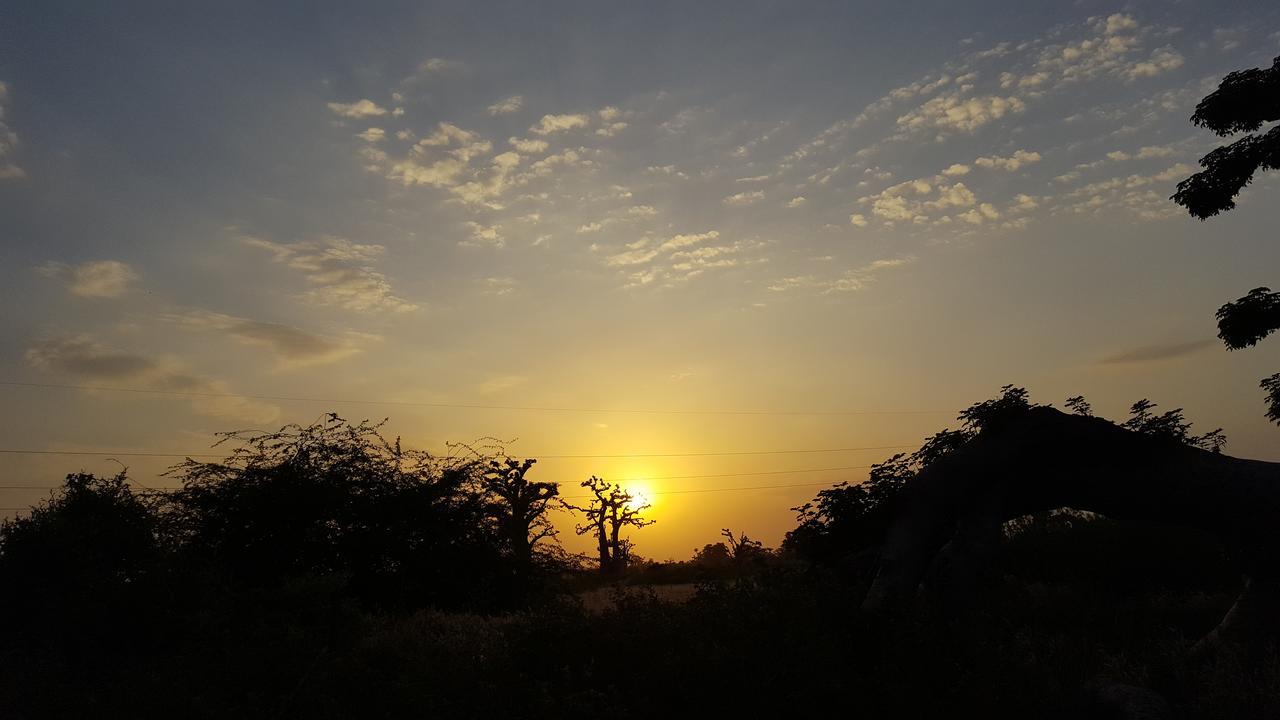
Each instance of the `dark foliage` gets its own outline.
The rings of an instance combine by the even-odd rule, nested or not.
[[[1191,215],[1203,220],[1235,207],[1234,199],[1251,181],[1256,171],[1280,169],[1280,128],[1273,128],[1264,134],[1247,136],[1228,145],[1217,148],[1201,158],[1200,163],[1204,170],[1179,183],[1172,200],[1186,208]],[[1280,120],[1280,56],[1270,68],[1257,68],[1228,74],[1214,92],[1202,99],[1191,119],[1195,125],[1209,129],[1221,136],[1258,130],[1264,122]]]
[[[1230,351],[1251,347],[1280,328],[1280,293],[1273,293],[1266,287],[1252,289],[1246,296],[1224,305],[1215,313],[1218,320],[1219,336]]]
[[[1221,427],[1199,436],[1190,434],[1191,424],[1184,419],[1182,409],[1178,408],[1157,415],[1151,411],[1157,406],[1146,399],[1142,399],[1131,406],[1130,411],[1131,417],[1120,425],[1121,427],[1148,435],[1165,438],[1181,443],[1218,453],[1226,443],[1226,438]]]
[[[1280,424],[1280,372],[1262,380],[1260,385],[1266,393],[1266,400],[1268,407],[1266,416],[1275,423]]]
[[[1086,417],[1093,417],[1092,407],[1082,395],[1078,395],[1067,399],[1065,406],[1075,414]]]
[[[839,483],[818,493],[814,500],[796,508],[798,527],[787,533],[782,548],[813,560],[831,561],[847,557],[879,544],[896,512],[898,495],[907,482],[925,468],[966,443],[984,429],[998,427],[1005,423],[1015,422],[1019,415],[1033,407],[1026,389],[1005,384],[997,397],[972,405],[958,415],[963,425],[958,430],[945,429],[928,438],[919,449],[910,454],[899,454],[871,467],[867,481],[859,484]]]
[[[228,460],[214,464],[187,460],[169,473],[182,481],[183,489],[171,494],[163,516],[184,554],[215,569],[236,586],[273,586],[297,577],[330,576],[343,577],[362,600],[379,606],[474,605],[509,601],[507,584],[514,573],[490,509],[493,501],[480,480],[488,462],[478,457],[438,458],[422,452],[406,451],[381,436],[375,423],[351,424],[333,414],[310,426],[290,425],[275,433],[237,432],[223,434],[223,442],[238,443]]]

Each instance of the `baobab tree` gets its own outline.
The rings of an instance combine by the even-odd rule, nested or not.
[[[1179,183],[1171,199],[1201,221],[1234,208],[1237,195],[1250,183],[1255,172],[1280,169],[1280,125],[1271,127],[1266,133],[1256,134],[1263,124],[1280,120],[1280,57],[1276,57],[1271,68],[1257,68],[1229,73],[1216,90],[1201,100],[1191,118],[1193,125],[1206,128],[1223,137],[1242,132],[1249,134],[1227,145],[1218,147],[1201,158],[1200,164],[1204,169]],[[1250,347],[1280,328],[1280,294],[1259,286],[1237,301],[1225,304],[1217,312],[1219,336],[1230,351]],[[1261,381],[1268,407],[1267,418],[1280,424],[1280,372]]]
[[[557,533],[548,516],[550,511],[559,501],[558,483],[530,481],[526,476],[537,460],[533,459],[518,460],[511,458],[490,461],[488,469],[482,474],[481,481],[489,501],[487,508],[497,525],[498,532],[509,549],[519,572],[527,572],[532,562],[537,544],[544,539],[555,540]]]
[[[657,521],[641,517],[641,513],[650,507],[649,503],[639,504],[631,492],[597,477],[593,476],[580,484],[592,492],[592,497],[589,506],[583,507],[565,504],[571,509],[583,513],[586,517],[586,522],[575,526],[577,535],[595,534],[597,540],[600,572],[605,573],[619,572],[626,567],[630,554],[631,543],[620,535],[624,527],[642,528]]]

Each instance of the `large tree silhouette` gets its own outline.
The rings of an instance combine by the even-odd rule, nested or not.
[[[488,496],[488,510],[497,523],[499,533],[507,545],[519,572],[527,573],[532,563],[538,543],[543,540],[556,538],[556,531],[548,515],[559,495],[558,483],[527,480],[526,475],[537,461],[533,459],[518,460],[511,458],[490,461],[489,466],[482,476],[482,485]]]
[[[642,528],[657,521],[641,517],[641,513],[650,507],[648,503],[637,505],[635,496],[621,487],[594,476],[580,484],[592,492],[592,499],[587,507],[568,505],[571,509],[584,513],[586,522],[575,527],[578,535],[595,534],[597,541],[600,571],[605,574],[624,570],[629,560],[631,543],[619,535],[624,527]]]
[[[1203,220],[1235,208],[1235,199],[1258,171],[1280,169],[1280,125],[1262,134],[1255,133],[1265,123],[1280,120],[1280,56],[1270,68],[1257,68],[1229,73],[1216,90],[1201,100],[1191,118],[1193,125],[1206,128],[1223,137],[1243,132],[1250,133],[1239,140],[1217,148],[1201,158],[1200,163],[1204,169],[1179,183],[1172,200],[1187,209],[1192,216]],[[1224,304],[1217,312],[1219,336],[1230,351],[1250,347],[1280,328],[1280,293],[1272,293],[1268,287],[1258,287],[1237,301]],[[1280,425],[1280,372],[1262,380],[1261,385],[1267,394],[1268,418]]]

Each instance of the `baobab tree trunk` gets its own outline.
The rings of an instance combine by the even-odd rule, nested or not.
[[[924,594],[945,604],[962,603],[999,542],[1003,522],[1021,515],[1065,507],[1096,512],[1117,520],[1148,520],[1208,530],[1218,536],[1239,558],[1250,578],[1233,608],[1199,646],[1273,630],[1280,613],[1280,567],[1276,530],[1280,525],[1280,464],[1234,458],[1194,448],[1176,441],[1131,432],[1102,419],[1069,415],[1050,408],[1034,408],[1018,419],[984,431],[967,444],[930,466],[905,487],[900,511],[885,539],[878,572],[862,606],[873,613]]]

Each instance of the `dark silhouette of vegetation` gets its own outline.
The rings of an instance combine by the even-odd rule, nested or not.
[[[868,479],[860,484],[839,483],[818,493],[814,500],[796,508],[798,527],[786,535],[782,547],[811,559],[833,561],[860,552],[879,544],[898,509],[899,497],[906,483],[926,468],[965,444],[984,428],[1014,421],[1031,406],[1027,390],[1006,384],[997,397],[972,405],[957,416],[963,422],[958,430],[945,429],[931,436],[913,453],[896,455],[871,467]]]
[[[1191,425],[1182,415],[1183,409],[1179,408],[1157,415],[1150,412],[1157,406],[1144,398],[1133,404],[1130,409],[1131,417],[1119,425],[1124,428],[1148,435],[1167,438],[1191,446],[1219,453],[1227,441],[1221,427],[1203,435],[1197,436],[1190,433]]]
[[[629,539],[621,536],[621,531],[628,527],[639,529],[657,522],[642,517],[641,513],[651,506],[647,503],[637,506],[635,498],[628,490],[593,476],[580,484],[593,494],[588,506],[566,506],[585,515],[586,522],[577,525],[575,529],[578,535],[593,534],[597,542],[599,571],[606,574],[617,573],[625,569],[630,561],[632,545]]]
[[[1087,417],[1093,417],[1091,404],[1081,395],[1077,395],[1067,399],[1065,406],[1075,414]]]
[[[1232,143],[1213,150],[1199,160],[1203,170],[1180,182],[1172,199],[1195,217],[1203,220],[1235,207],[1234,199],[1259,170],[1280,169],[1280,126],[1262,135],[1248,135]],[[1255,132],[1265,123],[1280,120],[1280,57],[1277,57],[1270,68],[1257,68],[1229,73],[1221,82],[1218,88],[1199,102],[1191,119],[1193,124],[1210,130],[1222,137],[1242,132]]]
[[[559,500],[558,483],[531,481],[525,477],[535,463],[535,459],[516,460],[512,458],[490,461],[488,468],[481,477],[484,489],[490,499],[488,508],[521,574],[528,574],[533,564],[541,540],[556,540],[557,533],[549,517],[550,511]]]
[[[1157,520],[1171,508],[1192,503],[1210,517],[1230,491],[1215,485],[1187,495],[1179,475],[1200,463],[1245,463],[1188,446],[1213,444],[1192,433],[1180,410],[1158,414],[1148,401],[1136,402],[1126,429],[1097,418],[1065,415],[1031,403],[1025,389],[1006,385],[998,396],[961,411],[959,427],[931,435],[918,450],[878,464],[867,482],[825,489],[803,509],[781,552],[728,528],[686,562],[640,562],[629,550],[622,532],[649,524],[627,491],[594,477],[586,529],[598,541],[602,518],[609,570],[603,574],[565,564],[546,519],[562,499],[554,482],[533,480],[535,464],[489,447],[444,458],[405,450],[370,423],[348,423],[337,416],[273,433],[227,433],[228,459],[211,464],[188,460],[172,469],[184,486],[173,494],[134,490],[126,478],[77,474],[29,515],[0,524],[0,613],[11,619],[0,647],[0,710],[6,718],[87,717],[563,717],[609,710],[611,716],[820,714],[855,697],[858,711],[874,716],[1105,717],[1122,697],[1163,698],[1187,718],[1267,718],[1280,711],[1280,657],[1272,646],[1200,657],[1186,651],[1231,608],[1242,572],[1262,582],[1269,551],[1240,553],[1256,533],[1250,516],[1240,515],[1233,533]],[[1125,474],[1165,466],[1171,495],[1146,494],[1147,520],[1066,510],[1035,511],[998,525],[989,570],[965,612],[915,613],[908,602],[878,616],[857,609],[881,580],[876,571],[899,516],[922,498],[920,483],[984,450],[993,439],[1020,437],[1047,417],[1071,421],[1036,451],[1037,470],[1008,477],[1007,487],[1035,490],[1094,446],[1074,443],[1099,427],[1142,442],[1151,454],[1112,477],[1071,476],[1103,498],[1126,488]],[[972,522],[962,513],[947,527],[954,540]],[[1068,403],[1079,413],[1089,405],[1079,396]],[[997,464],[986,479],[1006,477]]]
[[[1208,153],[1199,161],[1204,170],[1180,182],[1171,199],[1202,221],[1234,208],[1236,196],[1249,184],[1257,171],[1280,169],[1280,125],[1261,135],[1252,134]],[[1280,57],[1276,57],[1271,68],[1257,68],[1229,73],[1216,90],[1201,100],[1191,118],[1193,125],[1206,128],[1223,137],[1241,132],[1255,132],[1265,123],[1280,120]],[[1260,286],[1238,300],[1224,304],[1217,312],[1219,336],[1230,351],[1250,347],[1280,328],[1280,295]],[[1259,383],[1266,393],[1268,419],[1280,425],[1280,372]]]
[[[252,587],[275,586],[292,578],[326,576],[340,578],[364,601],[375,605],[416,607],[428,604],[476,606],[514,601],[509,583],[519,572],[521,558],[508,546],[508,536],[492,512],[506,501],[484,479],[490,462],[479,456],[440,458],[424,452],[403,450],[398,440],[389,441],[379,433],[380,424],[352,424],[333,414],[310,426],[290,425],[276,432],[231,432],[222,434],[220,444],[236,444],[228,459],[218,462],[185,461],[168,472],[184,486],[170,496],[161,515],[167,529],[176,537],[183,553],[218,570],[230,583]]]

